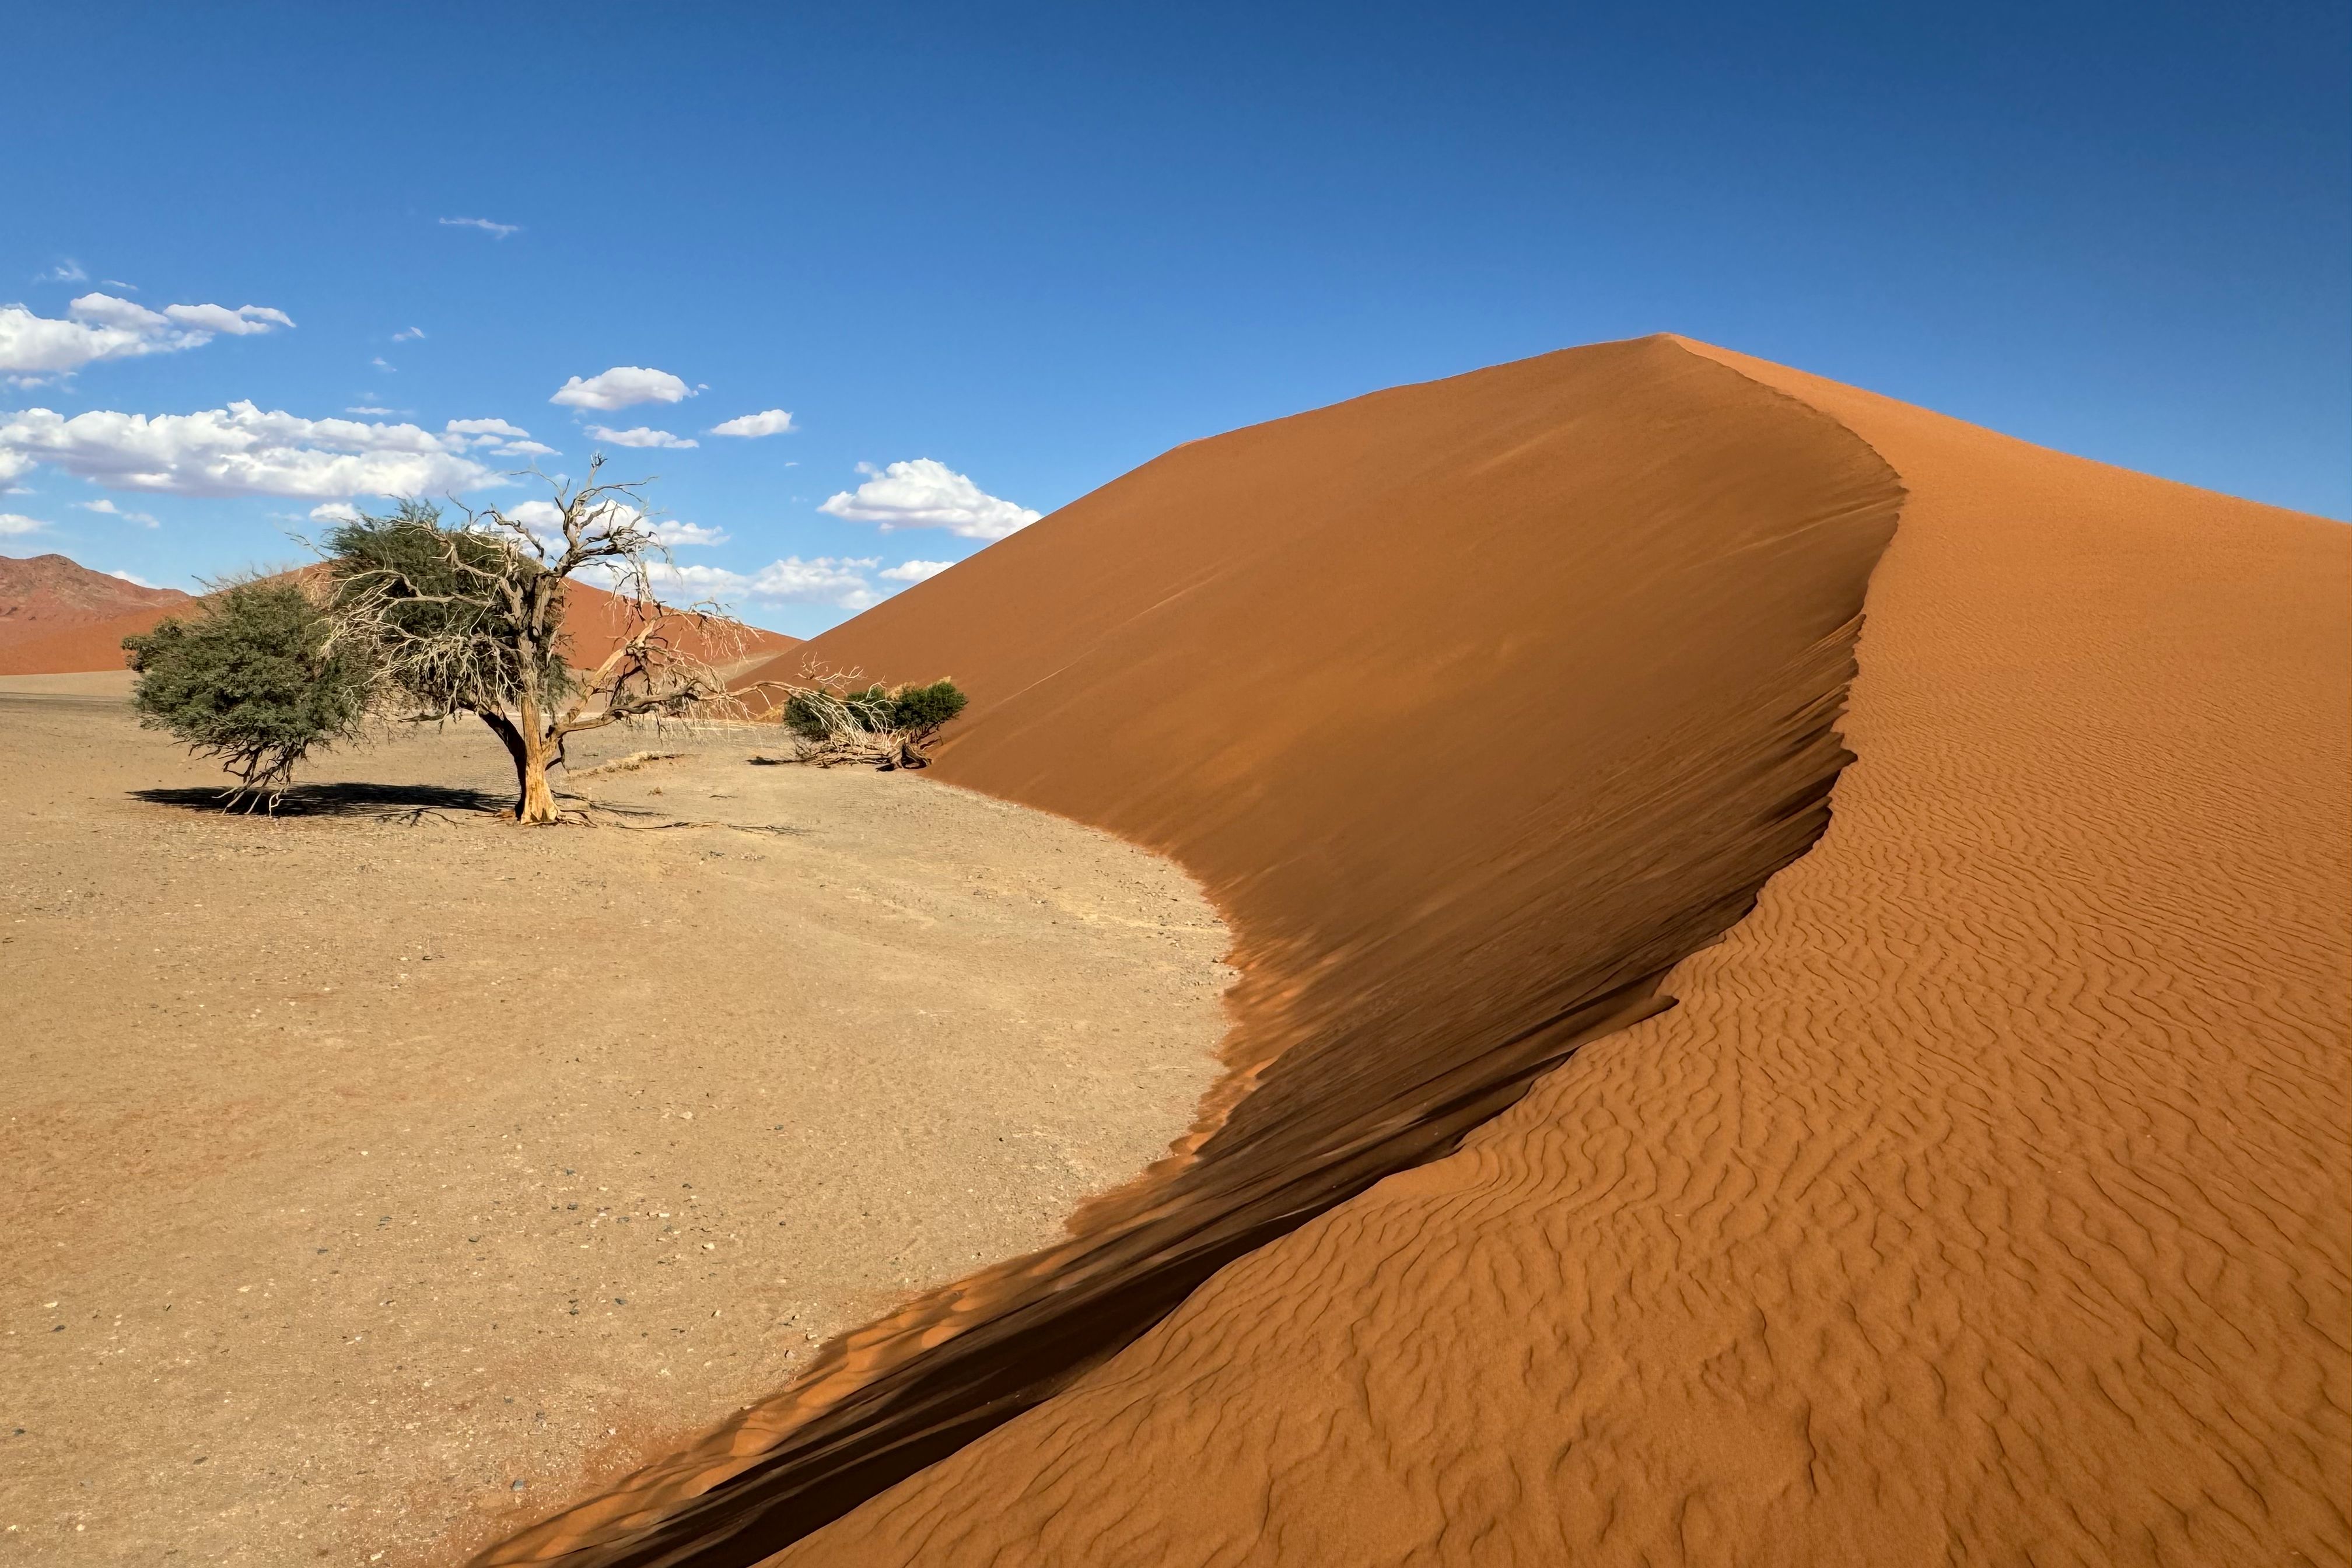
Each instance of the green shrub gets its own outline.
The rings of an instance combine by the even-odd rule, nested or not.
[[[912,735],[919,742],[927,739],[962,712],[969,698],[949,679],[942,679],[929,685],[902,687],[891,696],[890,728]]]
[[[274,803],[306,753],[359,734],[370,695],[366,664],[331,646],[329,618],[299,585],[283,580],[234,584],[210,599],[196,616],[164,620],[151,632],[122,640],[138,677],[131,700],[144,727],[167,730],[199,755],[215,756],[239,783],[226,794]]]
[[[892,689],[877,683],[858,690],[837,690],[828,684],[791,689],[783,705],[782,721],[795,737],[801,759],[826,765],[850,762],[870,762],[883,767],[922,767],[929,762],[925,748],[940,730],[963,711],[969,699],[948,679],[923,685],[908,685]]]

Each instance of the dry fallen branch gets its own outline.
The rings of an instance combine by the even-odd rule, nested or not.
[[[678,752],[636,752],[624,757],[583,769],[567,768],[567,777],[576,780],[614,773],[639,771],[652,763],[680,759],[686,754]]]

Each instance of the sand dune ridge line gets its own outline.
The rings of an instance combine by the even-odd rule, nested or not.
[[[1811,376],[1692,344],[1860,432],[1904,479],[1904,524],[1872,578],[1833,819],[1814,849],[1764,887],[1754,913],[1665,981],[1682,1005],[1592,1044],[1448,1157],[1392,1179],[1221,1273],[1134,1345],[1061,1394],[781,1555],[813,1563],[2219,1563],[2352,1560],[2352,1068],[2347,891],[2352,891],[2352,531],[2045,451]]]
[[[1892,470],[1825,415],[1661,339],[1585,349],[1370,397],[1180,448],[812,646],[814,655],[899,679],[952,667],[975,698],[971,725],[940,761],[950,779],[1102,826],[1174,856],[1206,884],[1238,935],[1229,1079],[1182,1154],[1079,1216],[1072,1242],[920,1301],[838,1347],[819,1372],[681,1457],[486,1555],[484,1563],[750,1563],[1017,1413],[1129,1341],[1212,1274],[1391,1173],[1444,1153],[1579,1046],[1657,1010],[1659,977],[1739,920],[1766,879],[1812,844],[1843,752],[1834,731],[1866,581],[1903,497]],[[1248,565],[1195,579],[1200,555]]]

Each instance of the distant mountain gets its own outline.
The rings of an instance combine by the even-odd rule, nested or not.
[[[191,595],[178,590],[144,587],[107,574],[92,571],[58,553],[25,558],[0,557],[0,647],[150,610],[165,611],[191,601]]]

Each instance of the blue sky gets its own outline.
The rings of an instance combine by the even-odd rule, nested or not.
[[[476,479],[529,459],[573,474],[599,444],[690,532],[677,558],[760,623],[805,633],[1083,493],[1179,442],[1359,394],[1586,342],[1673,330],[1885,392],[2045,444],[2238,494],[2352,516],[2352,27],[2344,6],[1273,6],[474,5],[135,7],[10,7],[9,182],[0,225],[0,371],[3,553],[53,550],[162,584],[298,556],[286,533],[350,487],[425,474],[478,505],[530,497]],[[627,448],[592,432],[663,430],[694,447]],[[735,437],[710,431],[777,410],[791,430]]]

